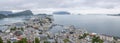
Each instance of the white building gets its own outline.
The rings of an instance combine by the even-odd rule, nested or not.
[[[115,39],[111,36],[102,34],[100,35],[100,39],[107,41],[113,41]]]

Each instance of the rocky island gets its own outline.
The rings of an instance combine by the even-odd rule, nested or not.
[[[60,15],[69,15],[70,13],[66,11],[55,11],[57,12],[53,12],[53,14]]]
[[[0,18],[13,17],[24,16],[28,16],[33,15],[32,11],[28,10],[26,10],[24,11],[15,13],[9,12],[5,11],[7,12],[3,11],[5,12],[1,11],[0,14]]]
[[[26,16],[33,15],[32,11],[28,10],[26,10],[24,11],[11,14],[8,15],[8,17],[12,17],[19,16]]]
[[[120,16],[120,14],[106,14],[109,16]]]

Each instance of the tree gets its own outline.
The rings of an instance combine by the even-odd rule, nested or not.
[[[101,38],[97,36],[93,36],[92,41],[92,43],[103,43],[103,40],[99,39]]]
[[[78,40],[79,39],[83,39],[83,36],[79,36]]]
[[[34,41],[31,42],[34,43]]]
[[[7,40],[7,43],[11,43],[11,41],[9,40]]]
[[[79,39],[84,39],[88,34],[89,33],[85,33],[81,36],[79,36]]]
[[[35,43],[40,43],[40,40],[37,38],[35,38]]]
[[[10,31],[13,31],[17,29],[16,27],[12,28],[11,27]]]
[[[88,34],[89,33],[84,33],[83,36],[84,39]]]
[[[21,30],[24,31],[24,30],[21,26]]]
[[[1,37],[0,38],[0,43],[3,43],[3,41]]]
[[[46,19],[48,19],[50,23],[52,23],[52,19],[50,17],[46,17]]]
[[[44,41],[44,43],[51,43],[48,41]]]
[[[12,43],[18,43],[16,41]]]
[[[22,39],[23,43],[28,43],[26,38],[24,38]]]
[[[24,38],[18,41],[16,42],[19,43],[28,43],[26,38]]]
[[[65,39],[63,40],[64,42],[65,43],[69,42],[69,39]]]
[[[99,43],[103,43],[104,41],[100,39],[99,38]]]

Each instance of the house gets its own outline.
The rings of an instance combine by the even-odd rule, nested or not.
[[[55,43],[55,40],[53,39],[49,39],[47,40],[51,43]]]
[[[17,28],[25,27],[25,24],[21,22],[16,22],[18,23],[13,23],[15,24],[11,25]]]
[[[0,29],[0,31],[3,32],[9,32],[5,30],[9,29],[8,28],[8,26],[0,26],[1,31]]]
[[[98,36],[100,36],[100,39],[107,41],[113,41],[114,40],[113,36],[102,34]]]

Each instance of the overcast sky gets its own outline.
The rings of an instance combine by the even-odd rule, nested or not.
[[[108,14],[106,13],[120,13],[120,0],[0,0],[0,8],[1,12],[3,10],[14,10],[12,11],[21,10],[26,10],[30,9],[31,10],[35,13],[44,12],[49,12],[58,10],[63,11],[67,11],[75,13],[76,12],[77,13],[81,13],[85,14],[92,13],[90,14],[95,13],[97,14],[98,13]]]

